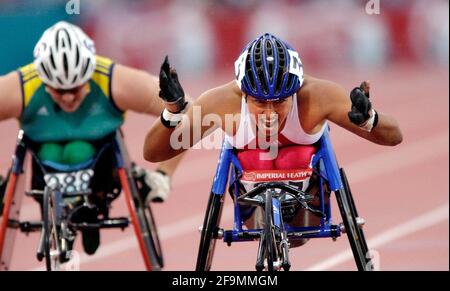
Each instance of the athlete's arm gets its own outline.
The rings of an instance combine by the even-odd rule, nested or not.
[[[112,96],[116,105],[123,111],[129,110],[140,113],[145,113],[155,115],[159,115],[164,108],[164,104],[158,95],[159,90],[158,79],[157,77],[144,71],[128,67],[117,63],[114,67],[112,77]]]
[[[182,121],[174,128],[167,128],[162,124],[160,119],[156,120],[146,137],[144,147],[144,158],[151,162],[156,162],[166,160],[180,154],[219,128],[225,129],[224,117],[227,112],[232,112],[229,100],[236,97],[240,97],[239,89],[234,81],[229,83],[209,90],[200,95],[189,107]],[[206,114],[211,117],[210,122],[204,123]],[[211,121],[216,119],[217,122]]]
[[[402,142],[402,133],[396,120],[391,115],[379,112],[375,105],[373,109],[377,110],[378,117],[378,124],[373,128],[371,132],[366,131],[350,121],[348,114],[352,107],[352,102],[342,86],[332,82],[319,80],[316,86],[316,93],[322,109],[323,107],[327,119],[365,139],[381,145],[394,146]]]
[[[164,107],[164,102],[158,97],[159,87],[159,81],[157,77],[146,72],[118,64],[116,64],[113,71],[112,90],[112,97],[116,105],[123,111],[130,110],[135,112],[149,114],[159,116]],[[170,177],[173,175],[178,165],[182,158],[182,156],[175,157],[176,158],[162,162],[156,167]]]
[[[0,77],[0,121],[11,118],[19,118],[21,114],[22,108],[22,95],[20,85],[20,80],[18,72],[12,72],[8,74]]]

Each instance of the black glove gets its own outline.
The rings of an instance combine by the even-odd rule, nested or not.
[[[363,82],[360,86],[355,88],[351,91],[350,96],[352,104],[351,111],[347,113],[351,122],[359,126],[365,123],[370,117],[369,113],[372,107],[371,103],[369,100],[369,92],[367,83]]]
[[[168,56],[166,56],[164,61],[161,66],[159,78],[160,86],[160,90],[159,95],[166,103],[175,104],[177,108],[177,111],[171,113],[179,113],[184,109],[186,104],[184,91],[178,80],[178,76],[175,69],[171,68],[169,63]]]

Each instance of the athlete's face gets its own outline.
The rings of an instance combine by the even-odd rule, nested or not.
[[[251,96],[247,96],[247,101],[249,112],[257,123],[258,130],[265,132],[266,136],[271,135],[277,134],[281,128],[283,128],[285,122],[292,106],[292,96],[280,100],[274,101],[263,101],[258,99]]]
[[[51,96],[54,101],[60,108],[66,112],[73,112],[77,110],[88,93],[89,89],[87,83],[69,90],[55,89],[49,86],[46,86],[46,90]]]

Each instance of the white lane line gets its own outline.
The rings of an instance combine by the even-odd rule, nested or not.
[[[349,165],[342,165],[345,169],[348,175],[350,183],[359,181],[375,175],[383,174],[385,172],[393,172],[399,169],[409,166],[446,154],[448,161],[449,145],[449,137],[448,132],[442,132],[429,138],[405,145],[400,145],[399,147],[388,150],[384,153],[375,155],[361,160],[356,161]]]
[[[449,204],[447,204],[419,216],[389,229],[375,236],[367,241],[369,247],[373,250],[398,239],[422,230],[434,225],[438,224],[449,219]],[[307,271],[317,271],[328,270],[353,258],[352,250],[348,249],[347,250],[337,254],[315,265],[306,268]]]
[[[396,171],[404,167],[427,160],[446,153],[448,157],[448,132],[442,132],[431,137],[405,146],[398,150],[394,150],[387,153],[380,154],[361,160],[352,163],[345,167],[351,184],[355,184],[373,178],[378,175]],[[192,232],[194,227],[202,224],[205,213],[201,213],[168,225],[160,227],[160,237],[162,241],[171,238],[184,235]],[[93,256],[81,255],[81,264],[94,261],[117,254],[132,248],[137,248],[137,240],[133,237],[119,240],[115,242],[102,245],[98,252]],[[224,209],[222,220],[225,222],[233,219],[232,210],[232,205]],[[428,148],[429,150],[423,151]]]

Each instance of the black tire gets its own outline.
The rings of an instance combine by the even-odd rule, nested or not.
[[[274,263],[277,258],[275,240],[275,234],[273,220],[273,210],[272,195],[270,190],[266,191],[265,204],[265,210],[264,208],[265,215],[265,219],[264,234],[266,251],[265,251],[267,262],[267,271],[274,271]]]
[[[350,208],[353,217],[355,217],[355,222],[357,217],[359,217],[357,210],[349,184],[345,172],[343,168],[341,168],[340,173],[342,181]],[[365,255],[365,259],[364,270],[373,270],[373,266],[371,260],[369,256],[369,249],[365,237],[363,229],[361,229],[358,225],[357,229],[358,235],[360,239],[359,241],[362,247],[363,251]]]
[[[0,176],[0,217],[2,217],[4,205],[4,200],[6,189],[7,184],[10,176],[11,170],[9,168],[6,178],[1,175]]]
[[[205,217],[202,230],[196,266],[196,271],[209,271],[211,268],[214,252],[216,241],[215,233],[216,235],[219,228],[219,226],[222,208],[222,195],[211,193],[209,199],[208,203]]]
[[[132,187],[133,198],[138,218],[142,233],[141,234],[144,241],[147,252],[149,256],[151,265],[153,270],[159,270],[164,267],[164,262],[162,250],[157,229],[156,222],[152,213],[150,205],[146,205],[140,198],[135,183]]]
[[[154,256],[156,261],[160,268],[164,268],[164,261],[162,249],[160,242],[157,228],[155,220],[150,206],[149,205],[145,207],[144,211],[147,223],[148,223],[151,243],[152,247],[152,252],[151,256],[155,255]]]
[[[50,205],[49,196],[50,192],[47,187],[46,187],[44,191],[43,198],[43,211],[42,218],[43,222],[44,242],[44,254],[46,269],[47,271],[51,271],[50,245],[50,241],[51,229],[49,218]]]
[[[59,256],[52,256],[52,251],[59,251],[59,235],[57,226],[55,223],[55,216],[52,195],[52,191],[49,187],[45,187],[43,197],[43,213],[42,217],[43,221],[44,241],[44,252],[46,268],[47,271],[58,270],[59,268],[60,259]]]
[[[354,202],[352,206],[352,199],[351,195],[349,191],[348,180],[347,182],[345,174],[341,169],[341,178],[344,186],[343,189],[339,190],[335,192],[337,201],[344,224],[349,242],[351,247],[357,268],[359,271],[370,270],[372,269],[370,260],[367,256],[368,248],[362,231],[357,224],[356,217],[357,217]]]
[[[341,176],[343,184],[347,194],[349,203],[351,210],[355,217],[359,217],[356,207],[351,190],[346,176],[345,172],[343,168],[341,168],[340,171]],[[360,234],[362,238],[361,242],[362,242],[365,248],[366,253],[367,253],[369,249],[368,250],[367,242],[366,242],[363,230],[360,228]]]

